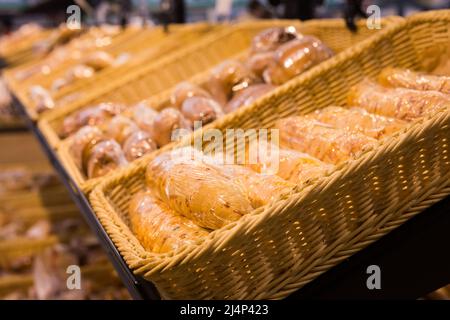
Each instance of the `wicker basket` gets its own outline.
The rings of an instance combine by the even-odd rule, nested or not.
[[[43,60],[36,61],[16,68],[6,70],[4,76],[7,84],[10,89],[24,106],[29,117],[34,120],[39,117],[35,110],[34,104],[29,95],[29,89],[31,85],[40,85],[44,87],[50,87],[55,80],[65,75],[69,69],[80,61],[76,59],[67,59],[57,66],[51,73],[47,74],[38,73],[23,81],[17,79],[17,73],[32,68],[37,68],[43,65]],[[142,30],[130,27],[114,36],[110,45],[105,47],[103,51],[116,55],[123,52],[128,52],[132,53],[139,52],[142,48],[142,43],[157,43],[167,37],[162,28],[154,28]],[[85,81],[80,81],[73,84],[76,86]],[[85,36],[90,38],[92,35],[86,34]],[[177,30],[180,28],[174,28]]]
[[[59,109],[38,123],[43,133],[50,143],[59,148],[58,154],[61,161],[75,182],[87,194],[101,179],[86,179],[82,172],[77,167],[68,151],[69,142],[60,143],[57,133],[65,117],[69,114],[85,106],[104,101],[116,101],[130,104],[138,101],[169,88],[181,81],[185,80],[194,75],[199,79],[204,79],[205,75],[201,72],[228,58],[241,54],[249,47],[250,40],[257,32],[270,26],[279,25],[286,25],[294,23],[293,21],[266,21],[262,22],[250,22],[239,24],[232,28],[208,38],[183,51],[181,51],[157,65],[144,70],[138,74],[132,74],[130,79],[125,79],[122,86],[116,87],[77,105]],[[334,51],[339,52],[356,44],[375,32],[364,27],[365,22],[359,22],[359,32],[355,34],[350,32],[346,27],[344,21],[335,19],[329,20],[313,21],[300,24],[295,22],[300,32],[317,36],[330,46]],[[391,25],[403,19],[396,17],[384,19],[384,25]]]
[[[293,190],[291,195],[245,216],[239,220],[211,233],[200,245],[187,247],[175,254],[156,254],[145,251],[127,225],[128,205],[131,197],[145,187],[144,176],[146,164],[154,155],[149,156],[128,168],[109,176],[90,193],[90,200],[99,219],[131,269],[155,284],[164,298],[203,299],[281,299],[298,289],[332,267],[400,225],[429,206],[450,194],[450,143],[450,109],[445,109],[428,118],[421,119],[394,136],[382,141],[374,150],[369,150],[358,158],[341,165],[329,175],[313,182],[302,190]],[[414,16],[392,28],[387,28],[372,38],[280,88],[258,102],[216,122],[215,128],[270,128],[278,118],[309,112],[330,105],[344,105],[349,88],[367,76],[376,76],[384,67],[391,66],[426,69],[431,65],[424,60],[431,55],[430,47],[436,53],[450,43],[450,11],[438,11]],[[198,131],[180,144],[188,143],[202,132]]]
[[[111,79],[118,78],[123,74],[139,68],[143,65],[152,63],[165,54],[180,47],[184,44],[194,41],[210,31],[218,28],[205,23],[198,23],[182,27],[177,25],[171,27],[171,33],[167,34],[162,27],[157,27],[145,30],[130,32],[132,31],[124,32],[113,38],[113,43],[103,50],[115,56],[125,52],[132,55],[132,58],[126,63],[120,66],[107,68],[98,72],[91,78],[77,81],[70,85],[63,88],[52,97],[58,107],[75,101],[87,93],[91,90],[95,90],[96,86],[102,83],[108,83]],[[6,72],[6,77],[9,87],[14,91],[21,102],[25,107],[28,114],[34,120],[42,116],[35,113],[34,103],[29,95],[29,86],[38,84],[44,87],[50,87],[55,80],[64,76],[67,71],[79,61],[71,59],[66,61],[57,67],[54,71],[47,75],[43,74],[39,74],[21,83],[14,79],[15,70]]]

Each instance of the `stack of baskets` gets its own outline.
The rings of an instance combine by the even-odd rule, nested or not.
[[[175,85],[184,80],[191,80],[195,83],[205,83],[210,69],[226,59],[245,55],[250,45],[251,39],[259,32],[270,27],[294,25],[300,33],[316,36],[338,53],[342,52],[379,31],[366,28],[365,21],[359,22],[359,32],[353,33],[347,29],[344,21],[336,19],[300,23],[296,21],[273,21],[243,22],[216,32],[193,44],[163,59],[157,63],[145,66],[133,73],[128,73],[109,86],[98,87],[95,92],[88,93],[85,99],[80,99],[76,103],[57,109],[43,117],[38,124],[47,141],[57,150],[61,161],[73,180],[86,194],[102,179],[87,179],[75,164],[68,151],[69,146],[67,141],[62,141],[58,134],[65,118],[71,114],[87,107],[103,102],[115,102],[130,105],[145,99],[150,98],[153,107],[160,109],[166,106],[169,93]],[[401,20],[401,18],[391,17],[384,20],[384,27]]]
[[[279,118],[304,114],[333,105],[345,105],[348,90],[366,77],[376,77],[382,69],[389,66],[429,71],[435,66],[436,56],[450,54],[450,11],[443,10],[415,15],[407,19],[385,18],[381,30],[371,30],[361,21],[357,34],[349,31],[342,20],[326,20],[301,23],[289,21],[244,22],[231,26],[223,26],[194,42],[189,32],[178,37],[192,43],[177,51],[169,41],[161,47],[173,52],[164,56],[150,54],[129,68],[101,75],[87,85],[74,86],[65,93],[77,95],[77,99],[38,118],[38,129],[55,152],[74,185],[88,197],[96,215],[131,269],[156,285],[162,297],[171,299],[282,299],[343,260],[380,238],[429,206],[450,194],[450,144],[450,109],[442,110],[436,114],[415,122],[354,159],[341,164],[332,172],[243,217],[239,220],[212,232],[199,244],[187,246],[177,252],[157,254],[145,250],[130,229],[128,211],[130,200],[137,193],[145,189],[145,171],[149,162],[162,152],[191,144],[194,139],[200,139],[207,128],[219,129],[223,134],[229,128],[249,129],[272,128]],[[75,164],[69,153],[69,143],[58,136],[64,119],[79,110],[104,102],[122,103],[130,105],[149,98],[156,110],[167,106],[169,94],[175,85],[184,80],[204,85],[208,70],[228,58],[245,56],[252,36],[269,27],[295,24],[299,32],[316,36],[338,54],[281,86],[253,103],[225,116],[178,142],[172,143],[102,178],[87,179]],[[25,98],[16,93],[23,102]]]
[[[434,115],[416,122],[412,126],[385,140],[380,146],[366,152],[358,158],[340,165],[335,171],[286,197],[243,217],[239,220],[211,233],[201,244],[190,246],[179,252],[166,254],[156,254],[145,251],[128,227],[128,208],[131,197],[145,188],[145,171],[147,163],[156,155],[151,155],[131,166],[104,179],[90,194],[91,202],[98,217],[130,267],[136,272],[155,284],[164,298],[219,299],[279,299],[285,297],[340,262],[397,227],[427,207],[450,194],[450,164],[448,156],[450,151],[450,109],[446,108]],[[448,53],[450,38],[450,11],[439,11],[417,15],[386,29],[290,82],[253,104],[210,125],[222,131],[228,128],[271,128],[276,120],[286,116],[303,114],[331,105],[345,105],[347,90],[367,76],[374,77],[385,67],[392,66],[428,71],[433,66],[430,57]],[[203,132],[197,132],[177,145],[170,145],[165,150],[189,143]]]

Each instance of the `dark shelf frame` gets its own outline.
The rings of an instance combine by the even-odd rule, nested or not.
[[[450,283],[450,255],[448,254],[450,246],[450,196],[449,196],[408,221],[385,236],[331,269],[289,296],[288,299],[417,299]],[[41,145],[45,153],[88,224],[99,240],[121,279],[134,299],[147,299],[156,300],[160,299],[159,293],[153,284],[136,275],[130,270],[94,213],[87,199],[71,178],[60,162],[56,153],[48,143],[35,123],[26,114],[24,107],[15,96],[14,102],[18,110],[23,116],[27,126],[33,133]],[[365,271],[369,265],[378,265],[381,270],[381,290],[369,290],[366,285],[366,281],[369,276]]]

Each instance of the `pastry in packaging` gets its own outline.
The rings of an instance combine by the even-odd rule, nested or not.
[[[253,74],[249,68],[243,63],[237,60],[227,60],[215,68],[212,72],[207,83],[207,88],[214,99],[222,105],[224,105],[238,92],[248,87],[253,84],[260,82],[257,76]]]
[[[246,61],[247,66],[254,74],[260,78],[262,78],[264,70],[274,61],[274,54],[273,50],[268,52],[256,53],[251,55]]]
[[[305,184],[322,176],[329,172],[331,172],[334,167],[333,165],[325,163],[307,154],[290,149],[283,148],[279,148],[276,146],[272,146],[270,153],[263,156],[261,156],[260,150],[254,149],[256,153],[253,161],[247,160],[246,166],[259,173],[272,173],[286,180],[299,185]]]
[[[438,91],[446,94],[450,94],[450,76],[445,76],[429,75],[424,73],[416,72],[408,69],[392,68],[386,68],[380,73],[378,80],[383,86],[390,87],[398,87],[417,90],[428,91]]]
[[[346,108],[333,106],[318,110],[306,116],[309,118],[314,119],[320,122],[329,124],[334,127],[351,131],[358,132],[376,139],[380,139],[402,129],[406,124],[405,122],[397,119],[374,114],[370,113],[363,109],[355,107],[351,108]]]
[[[152,134],[153,130],[153,126],[154,120],[159,113],[149,105],[146,101],[142,101],[131,108],[131,117],[140,129]]]
[[[436,91],[423,91],[400,88],[386,88],[370,80],[366,80],[351,88],[348,94],[348,105],[353,106],[357,106],[365,109],[369,112],[389,117],[393,117],[407,121],[411,121],[424,116],[429,115],[446,107],[450,107],[450,96],[444,94]]]
[[[119,144],[115,141],[111,139],[101,141],[94,145],[90,144],[89,147],[84,149],[84,153],[86,161],[86,166],[85,171],[88,178],[94,178],[103,176],[112,171],[120,167],[124,166],[128,163]]]
[[[132,161],[141,157],[157,149],[157,145],[156,144],[151,137],[146,131],[139,130],[132,133],[125,141],[123,145],[123,151],[127,160],[131,162]]]
[[[126,108],[124,105],[112,103],[101,103],[101,104],[78,111],[66,117],[63,122],[60,134],[63,138],[69,136],[74,133],[82,127],[87,125],[91,125],[96,126],[101,125],[116,115],[120,114]]]
[[[356,132],[351,132],[341,129],[335,128],[329,125],[314,120],[299,116],[284,118],[277,121],[276,127],[279,131],[280,141],[281,146],[309,154],[318,159],[327,163],[336,164],[357,157],[361,152],[374,146],[377,144],[377,140]]]
[[[163,146],[183,135],[190,133],[192,125],[181,113],[178,109],[172,108],[164,108],[155,118],[153,124],[153,130],[152,136],[159,147]]]
[[[295,185],[275,175],[265,174],[259,174],[244,166],[228,164],[223,166],[216,166],[216,168],[222,172],[232,181],[243,186],[248,198],[251,202],[253,208],[257,208],[263,206],[288,193],[294,189]]]
[[[29,93],[30,91],[30,98],[33,102],[37,113],[41,113],[45,111],[53,109],[55,107],[55,103],[50,93],[45,89],[41,86],[37,85],[31,87]]]
[[[221,106],[214,100],[210,98],[200,97],[189,97],[183,102],[181,108],[181,112],[185,118],[194,124],[196,122],[201,121],[203,126],[211,122],[224,115]]]
[[[281,45],[295,39],[301,37],[294,26],[289,26],[287,27],[277,27],[266,29],[261,32],[254,37],[252,41],[251,50],[252,53],[258,53],[274,51],[276,49]]]
[[[279,47],[274,54],[274,60],[264,72],[263,74],[264,82],[276,85],[280,85],[286,82],[305,71],[333,56],[333,51],[318,39],[312,36],[305,36],[291,41]]]
[[[146,181],[151,190],[174,210],[195,222],[199,226],[210,229],[218,229],[229,223],[237,220],[242,216],[252,211],[253,207],[244,187],[239,183],[230,179],[227,175],[215,166],[204,162],[196,157],[192,160],[191,155],[185,155],[181,149],[159,155],[149,163],[146,173]]]
[[[87,66],[94,69],[96,71],[109,67],[111,67],[114,63],[114,59],[111,55],[104,51],[95,51],[87,56],[84,60],[83,63]]]
[[[108,125],[107,132],[108,136],[112,138],[117,141],[121,146],[127,138],[133,133],[139,130],[139,128],[135,122],[129,118],[119,114],[112,118]]]
[[[274,86],[267,84],[256,84],[248,87],[249,88],[244,89],[236,94],[227,104],[224,109],[226,113],[232,112],[242,107],[252,104],[256,100],[261,97],[275,88]]]
[[[198,226],[190,220],[183,216],[177,213],[164,203],[156,198],[148,191],[136,194],[131,201],[129,209],[130,225],[133,232],[146,250],[156,253],[162,253],[176,251],[185,245],[194,244],[208,235],[207,231]]]
[[[211,95],[204,89],[198,86],[188,82],[180,82],[174,89],[170,97],[170,101],[173,106],[180,109],[183,103],[187,98],[194,97],[198,97],[211,98]]]
[[[73,158],[76,164],[79,168],[83,168],[83,157],[84,151],[90,144],[94,145],[101,141],[106,139],[106,138],[102,131],[98,127],[94,126],[84,126],[75,134],[71,138],[69,151]]]

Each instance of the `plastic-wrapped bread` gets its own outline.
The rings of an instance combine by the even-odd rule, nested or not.
[[[345,108],[334,106],[323,108],[307,115],[306,117],[325,123],[337,128],[358,132],[376,139],[380,139],[388,135],[390,135],[404,127],[406,124],[404,121],[397,119],[374,114],[370,113],[364,109],[353,107],[355,108]]]
[[[377,140],[356,132],[351,132],[341,129],[335,128],[329,125],[310,119],[298,116],[294,116],[278,120],[275,127],[279,130],[280,142],[281,146],[303,152],[307,153],[318,159],[327,163],[337,164],[357,156],[360,152],[377,144]]]
[[[68,71],[63,78],[56,79],[52,84],[51,88],[52,92],[56,92],[67,86],[72,84],[76,81],[82,79],[90,78],[94,75],[95,71],[94,69],[88,66],[81,64],[75,66]]]
[[[260,82],[257,76],[253,74],[249,68],[243,63],[237,60],[227,60],[213,70],[206,86],[212,97],[222,105],[225,105],[232,97],[235,93],[248,87],[253,84]]]
[[[312,36],[304,36],[302,37],[291,41],[281,46],[275,51],[274,58],[274,62],[264,71],[263,76],[265,82],[277,85],[283,84],[298,75],[316,65],[332,57],[334,52],[318,39]]]
[[[194,244],[208,235],[207,231],[198,226],[190,220],[177,213],[161,201],[157,199],[148,191],[136,194],[130,202],[129,214],[131,229],[146,250],[156,253],[162,253],[176,251],[184,245]]]
[[[90,144],[94,145],[101,141],[106,139],[106,138],[102,131],[98,127],[94,126],[84,126],[71,138],[69,151],[73,158],[76,164],[79,168],[83,168],[83,155],[84,151],[87,147]]]
[[[265,69],[274,61],[274,54],[273,50],[268,52],[256,53],[251,55],[246,61],[246,64],[249,69],[257,76],[261,78]]]
[[[287,27],[279,27],[269,28],[264,30],[259,33],[252,39],[251,52],[256,53],[270,52],[276,49],[281,45],[285,43],[298,38],[301,37],[294,26],[289,26]]]
[[[149,133],[139,130],[131,134],[125,141],[123,145],[123,151],[127,160],[131,162],[132,161],[141,157],[157,149],[156,143],[154,142]]]
[[[416,72],[408,69],[392,68],[386,68],[380,73],[378,80],[383,86],[390,87],[398,87],[417,90],[428,91],[437,91],[446,94],[450,94],[450,76],[443,76],[429,75],[424,73]]]
[[[232,112],[242,107],[249,105],[259,98],[261,97],[275,88],[274,86],[267,84],[255,84],[237,93],[227,104],[224,109],[226,113]]]
[[[365,109],[369,112],[389,117],[394,117],[398,119],[409,121],[431,114],[446,107],[450,107],[450,96],[444,94],[436,91],[422,91],[400,88],[386,88],[370,80],[366,80],[351,88],[348,95],[348,105],[361,107]]]
[[[259,174],[246,167],[238,165],[225,165],[218,167],[230,180],[242,185],[247,195],[251,202],[253,208],[257,208],[266,205],[279,197],[290,192],[296,185],[275,175]]]
[[[139,128],[136,123],[132,120],[122,115],[118,115],[111,119],[108,125],[107,132],[108,136],[112,138],[122,145],[127,138],[133,133],[139,130]]]
[[[153,126],[154,120],[159,113],[149,105],[146,101],[142,101],[131,108],[131,117],[140,129],[152,134],[153,130]]]
[[[274,145],[271,152],[277,152],[277,156],[272,158],[269,154],[264,157],[255,156],[256,161],[248,161],[246,166],[259,173],[271,172],[288,181],[301,185],[320,177],[331,171],[335,167],[331,164],[327,164],[305,153],[296,151],[291,149],[279,148]]]
[[[100,125],[104,123],[108,120],[122,112],[126,108],[124,105],[111,103],[101,103],[101,104],[81,110],[70,115],[65,118],[63,122],[60,134],[63,137],[67,137],[77,131],[82,127],[88,125],[94,125],[92,126]]]
[[[229,223],[237,220],[242,216],[252,211],[253,208],[244,188],[241,184],[231,180],[215,166],[206,163],[200,159],[193,159],[189,156],[184,156],[177,150],[170,153],[165,153],[152,160],[147,167],[146,176],[147,186],[174,210],[195,222],[199,226],[214,230],[220,228]]]
[[[84,163],[86,163],[85,170],[86,174],[88,178],[94,178],[103,176],[112,171],[120,167],[124,166],[128,163],[119,144],[115,141],[111,139],[101,141],[94,145],[88,145],[92,147],[84,149],[85,157]]]
[[[198,86],[188,82],[180,82],[174,89],[170,97],[170,101],[173,106],[180,109],[183,103],[187,98],[194,97],[198,97],[211,98],[211,95],[204,89]]]
[[[223,116],[224,113],[221,107],[217,102],[210,98],[200,97],[195,96],[186,99],[182,104],[181,108],[181,112],[185,118],[194,124],[197,121],[201,121],[203,126]]]
[[[166,108],[161,111],[155,118],[153,122],[153,131],[152,136],[159,147],[163,146],[174,140],[177,136],[190,133],[192,125],[181,113],[178,109],[172,108]]]
[[[38,85],[37,85],[30,87],[30,92],[29,94],[32,101],[34,102],[36,111],[37,113],[41,113],[48,110],[55,108],[55,103],[49,91]]]
[[[89,67],[90,67],[97,71],[105,68],[110,67],[114,64],[114,59],[111,55],[104,51],[95,51],[87,56],[84,60],[83,63]]]

